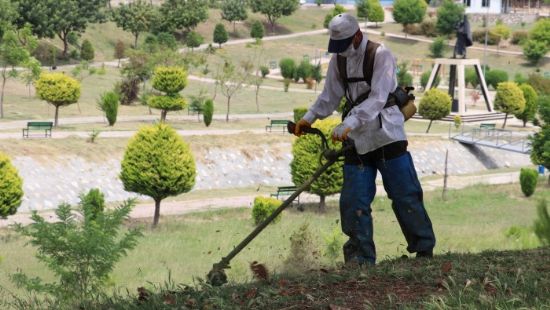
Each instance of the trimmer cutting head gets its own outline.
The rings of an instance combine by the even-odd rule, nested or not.
[[[223,267],[222,267],[218,264],[214,264],[212,270],[208,273],[207,278],[207,283],[208,283],[213,286],[221,286],[226,283],[227,283],[227,276],[225,272]]]

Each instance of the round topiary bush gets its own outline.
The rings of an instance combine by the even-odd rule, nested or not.
[[[252,211],[252,218],[257,226],[264,221],[281,205],[281,201],[274,198],[257,196],[254,200]],[[275,223],[281,220],[282,214],[279,214],[272,223]]]
[[[12,164],[8,156],[0,152],[0,218],[4,218],[8,216],[16,213],[17,209],[22,204],[23,190],[22,186],[23,182],[16,169]]]
[[[208,127],[211,123],[213,118],[214,110],[214,104],[212,99],[209,99],[205,101],[203,112],[203,116],[204,124]]]
[[[534,169],[526,168],[522,168],[520,174],[520,181],[521,189],[523,193],[526,197],[530,197],[535,191],[537,184],[538,178],[538,174],[536,170]]]
[[[438,120],[446,116],[450,113],[452,100],[450,96],[445,92],[435,88],[428,90],[422,98],[419,105],[418,112],[423,118],[431,120],[426,131],[428,133],[434,120]]]

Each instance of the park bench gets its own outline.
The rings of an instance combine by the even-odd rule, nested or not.
[[[29,138],[29,131],[34,130],[39,131],[44,130],[45,132],[45,137],[51,137],[51,133],[53,125],[53,122],[27,122],[27,128],[22,128],[23,134],[23,138]]]
[[[273,127],[282,127],[283,133],[287,131],[287,125],[289,121],[287,120],[271,120],[270,125],[266,125],[266,132],[269,128],[269,132],[271,132]]]
[[[283,186],[277,188],[277,192],[271,194],[271,197],[275,197],[276,199],[280,199],[280,197],[286,197],[292,195],[298,188],[295,186]],[[296,199],[296,200],[298,204],[300,203],[299,199],[299,195]]]
[[[481,123],[480,125],[480,129],[485,129],[489,130],[490,129],[494,129],[496,128],[496,124],[492,123]]]

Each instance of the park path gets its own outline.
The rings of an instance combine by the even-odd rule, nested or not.
[[[266,113],[244,114],[233,114],[229,116],[230,120],[252,120],[278,118],[286,118],[294,116],[292,112],[281,112],[279,113]],[[60,118],[59,123],[63,125],[88,124],[93,124],[97,123],[106,124],[105,116],[86,116],[84,117],[80,117]],[[121,116],[117,117],[117,122],[128,122],[151,121],[159,120],[159,115],[155,114],[151,115]],[[27,122],[34,120],[17,120],[15,121],[0,121],[0,130],[6,130],[26,128]],[[197,121],[197,115],[181,115],[175,114],[169,116],[169,120],[174,121]],[[225,121],[226,114],[216,114],[213,116],[214,120]],[[46,119],[53,120],[52,118],[48,118]]]
[[[200,199],[162,202],[161,212],[161,216],[170,216],[224,209],[238,208],[245,207],[251,208],[254,199],[257,195],[247,195],[245,196],[240,196]],[[448,183],[450,189],[460,189],[479,184],[485,184],[492,185],[518,183],[519,177],[519,172],[509,172],[505,173],[500,173],[481,175],[459,176],[449,176]],[[129,218],[134,219],[152,218],[154,207],[154,203],[150,202],[138,203],[131,213]],[[26,212],[24,213],[18,213],[5,220],[0,220],[0,228],[4,228],[16,223],[20,223],[24,225],[31,223],[31,213]],[[430,191],[441,190],[443,183],[443,178],[431,179],[433,180],[422,181],[423,190],[427,192]],[[55,212],[52,210],[38,212],[48,221],[55,221]],[[304,202],[318,202],[318,197],[306,193],[299,199]],[[382,185],[377,185],[377,194],[385,196],[386,194]],[[333,195],[327,199],[335,201],[339,199],[339,195]]]

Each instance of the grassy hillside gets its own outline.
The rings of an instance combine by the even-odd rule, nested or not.
[[[215,262],[228,252],[254,228],[248,207],[242,209],[192,214],[183,216],[162,218],[160,228],[153,231],[146,228],[145,235],[134,250],[116,266],[111,280],[113,288],[128,289],[133,293],[137,287],[144,286],[152,289],[151,284],[165,283],[169,275],[178,283],[192,284],[195,277],[203,277]],[[524,198],[517,184],[496,186],[477,186],[458,191],[450,191],[447,201],[442,201],[439,192],[426,192],[426,206],[433,223],[437,239],[436,254],[455,253],[476,253],[487,250],[512,250],[533,248],[538,245],[529,229],[536,216],[534,205],[538,199],[545,198],[550,201],[550,192],[541,184],[534,197],[528,199]],[[228,272],[229,280],[235,283],[248,283],[252,277],[248,266],[253,261],[264,262],[272,273],[282,273],[290,267],[284,263],[289,254],[290,236],[302,223],[308,223],[313,238],[310,243],[313,260],[311,268],[333,268],[342,258],[339,249],[344,239],[339,230],[339,214],[336,205],[333,201],[326,213],[318,214],[315,205],[307,206],[303,213],[293,208],[284,212],[281,223],[270,226],[239,255],[234,259]],[[35,252],[33,248],[25,245],[26,240],[7,230],[0,232],[0,244],[3,260],[0,265],[0,287],[17,291],[9,280],[9,275],[19,269],[36,276],[51,280],[51,274],[34,258]],[[406,244],[387,199],[382,197],[375,200],[373,207],[375,238],[381,269],[394,263],[393,259],[407,253]],[[335,240],[337,252],[335,257],[329,256],[327,240]],[[506,234],[513,225],[520,234]],[[150,219],[131,224],[148,226]],[[455,268],[471,268],[457,263]],[[455,279],[455,285],[459,286],[465,283]],[[473,280],[479,281],[478,276],[468,275]],[[435,285],[437,279],[431,278],[431,285]],[[490,280],[494,281],[495,274],[490,273]],[[421,263],[413,260],[413,267]],[[321,278],[312,275],[312,280]],[[484,268],[489,265],[482,261]],[[520,276],[527,271],[522,269]],[[421,268],[414,272],[421,273]]]

